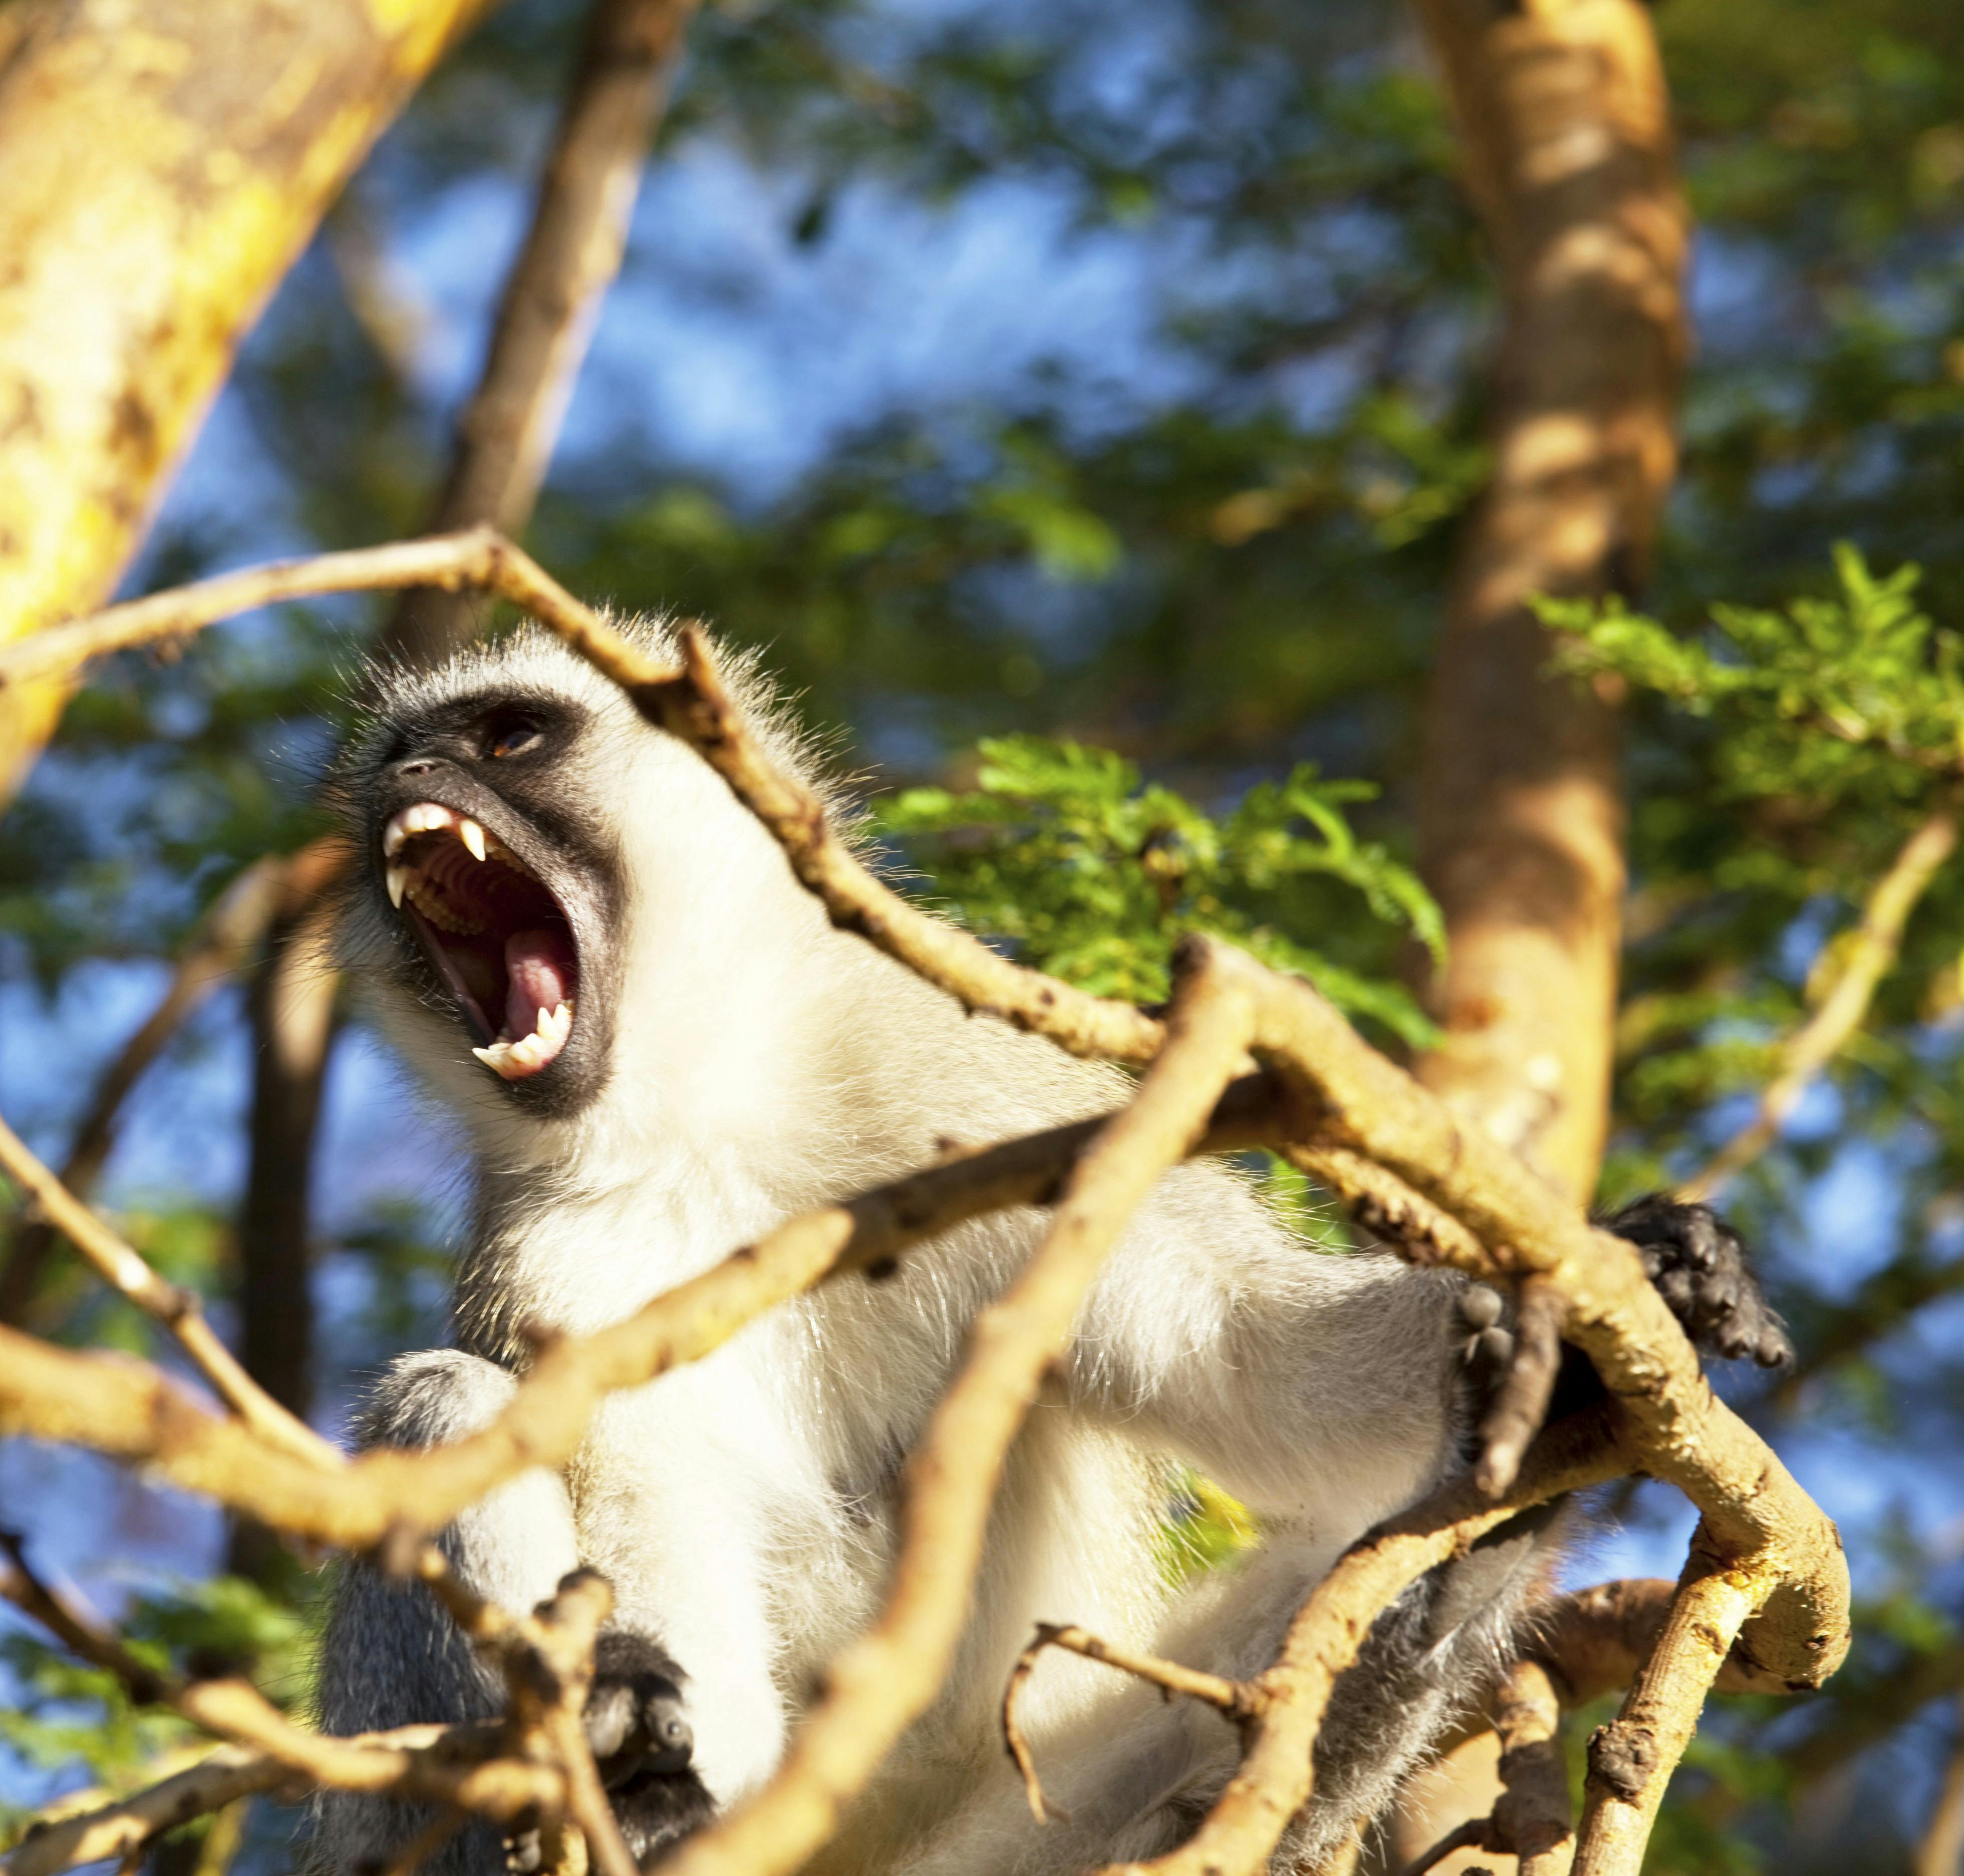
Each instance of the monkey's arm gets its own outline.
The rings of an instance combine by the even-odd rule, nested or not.
[[[348,1566],[337,1583],[321,1656],[321,1723],[335,1733],[485,1717],[502,1708],[501,1690],[450,1620],[421,1586],[390,1585],[363,1564]],[[688,1727],[682,1717],[679,1671],[655,1637],[616,1623],[600,1636],[586,1720],[589,1739],[630,1841],[666,1842],[708,1814],[708,1797],[688,1771]],[[440,1540],[467,1584],[507,1608],[525,1611],[546,1600],[582,1560],[572,1504],[558,1476],[535,1470],[512,1481],[461,1514]],[[362,1420],[362,1443],[422,1447],[459,1438],[488,1424],[508,1402],[516,1383],[508,1370],[459,1351],[435,1351],[403,1357],[390,1367]],[[339,1872],[388,1860],[424,1821],[419,1808],[330,1794],[318,1804],[310,1864],[315,1871]],[[525,1868],[527,1842],[502,1849],[489,1826],[473,1825],[425,1867],[434,1876]]]
[[[1082,1312],[1064,1372],[1074,1404],[1145,1444],[1176,1452],[1253,1509],[1270,1518],[1311,1523],[1339,1546],[1422,1492],[1452,1461],[1465,1418],[1456,1276],[1414,1269],[1388,1254],[1340,1254],[1321,1251],[1284,1231],[1238,1179],[1201,1165],[1170,1174],[1114,1255]]]

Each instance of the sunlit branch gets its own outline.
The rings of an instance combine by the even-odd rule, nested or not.
[[[71,1194],[6,1125],[0,1119],[0,1164],[49,1222],[64,1234],[108,1283],[175,1335],[221,1398],[255,1436],[297,1460],[314,1467],[340,1467],[340,1452],[272,1399],[248,1374],[213,1331],[196,1294],[161,1279],[143,1258]]]
[[[1955,850],[1959,835],[1959,808],[1952,798],[1919,824],[1871,891],[1832,988],[1811,1018],[1780,1047],[1780,1069],[1760,1097],[1755,1113],[1700,1170],[1679,1187],[1679,1195],[1686,1200],[1706,1200],[1772,1144],[1815,1077],[1847,1045],[1866,1017],[1876,987],[1896,961],[1905,924],[1929,885]]]

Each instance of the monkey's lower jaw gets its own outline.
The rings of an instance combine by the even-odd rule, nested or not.
[[[477,1043],[473,1054],[500,1078],[513,1082],[538,1074],[559,1057],[571,1036],[576,1007],[577,954],[571,925],[552,892],[484,826],[443,804],[424,801],[396,812],[383,830],[383,862],[389,898],[413,930]]]
[[[490,1047],[473,1047],[472,1054],[505,1080],[518,1080],[539,1071],[557,1057],[572,1033],[573,1004],[562,999],[551,1009],[538,1007],[534,1026],[525,1036],[514,1041],[508,1027]]]

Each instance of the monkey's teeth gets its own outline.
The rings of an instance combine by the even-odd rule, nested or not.
[[[457,831],[463,843],[478,862],[483,863],[486,856],[486,838],[483,829],[473,820],[466,818],[459,823]]]
[[[393,907],[400,911],[409,879],[409,873],[406,868],[390,863],[385,868],[385,878],[387,891]]]
[[[504,1079],[520,1079],[538,1071],[557,1057],[570,1033],[573,1012],[570,1003],[562,1001],[552,1012],[539,1009],[535,1031],[516,1042],[502,1037],[489,1047],[473,1048],[473,1055]]]

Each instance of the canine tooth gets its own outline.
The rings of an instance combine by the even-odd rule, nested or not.
[[[486,856],[485,832],[473,820],[464,818],[458,824],[457,831],[462,843],[477,861],[483,863]]]
[[[386,885],[393,906],[397,909],[400,908],[409,879],[408,869],[390,863],[385,869]]]
[[[384,830],[383,847],[385,858],[392,858],[409,837],[405,812],[400,811],[392,816]]]
[[[537,1011],[534,1036],[551,1039],[551,1014],[542,1006]]]

